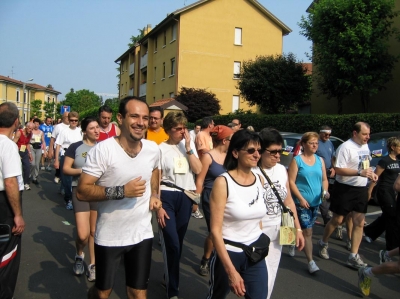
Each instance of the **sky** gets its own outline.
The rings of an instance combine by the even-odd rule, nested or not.
[[[116,97],[118,93],[117,65],[114,61],[127,50],[131,35],[139,35],[138,29],[150,24],[153,28],[170,13],[186,5],[192,4],[196,0],[31,0],[0,0],[0,74],[21,81],[26,81],[32,78],[34,83],[45,86],[51,84],[54,89],[62,93],[58,99],[62,101],[71,88],[75,90],[87,89],[103,96],[104,100],[108,98]],[[283,53],[295,53],[298,60],[305,62],[310,61],[305,53],[310,53],[311,42],[299,33],[300,29],[298,23],[313,0],[257,0],[293,31],[283,39]]]

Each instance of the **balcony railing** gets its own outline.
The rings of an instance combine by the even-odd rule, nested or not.
[[[147,83],[144,83],[140,85],[139,90],[139,97],[145,96],[146,94],[146,87]]]
[[[148,54],[146,53],[145,55],[141,57],[140,62],[140,69],[144,69],[142,68],[147,67],[148,58]]]
[[[129,71],[129,75],[135,74],[134,73],[134,69],[135,65],[133,62],[131,65],[130,63]]]

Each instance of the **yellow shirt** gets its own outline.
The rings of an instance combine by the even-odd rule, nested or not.
[[[159,132],[156,132],[150,129],[147,130],[147,140],[150,140],[155,142],[159,145],[161,143],[167,140],[168,140],[169,137],[165,132],[163,128],[160,128]]]

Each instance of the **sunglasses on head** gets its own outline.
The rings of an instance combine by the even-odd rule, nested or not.
[[[266,149],[266,151],[270,153],[270,155],[276,155],[277,153],[282,154],[284,151],[284,149],[270,150]]]
[[[257,151],[261,156],[262,152],[262,149],[250,148],[246,149],[242,149],[240,150],[245,151],[249,154],[253,154]]]

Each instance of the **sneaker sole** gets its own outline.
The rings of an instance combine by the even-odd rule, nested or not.
[[[357,266],[349,262],[346,262],[346,265],[351,268],[356,270],[360,270],[358,269],[368,266],[367,264],[362,264],[364,265]]]
[[[316,272],[320,271],[319,267],[318,269],[314,269],[313,271],[309,270],[309,273],[312,274],[316,273]]]

